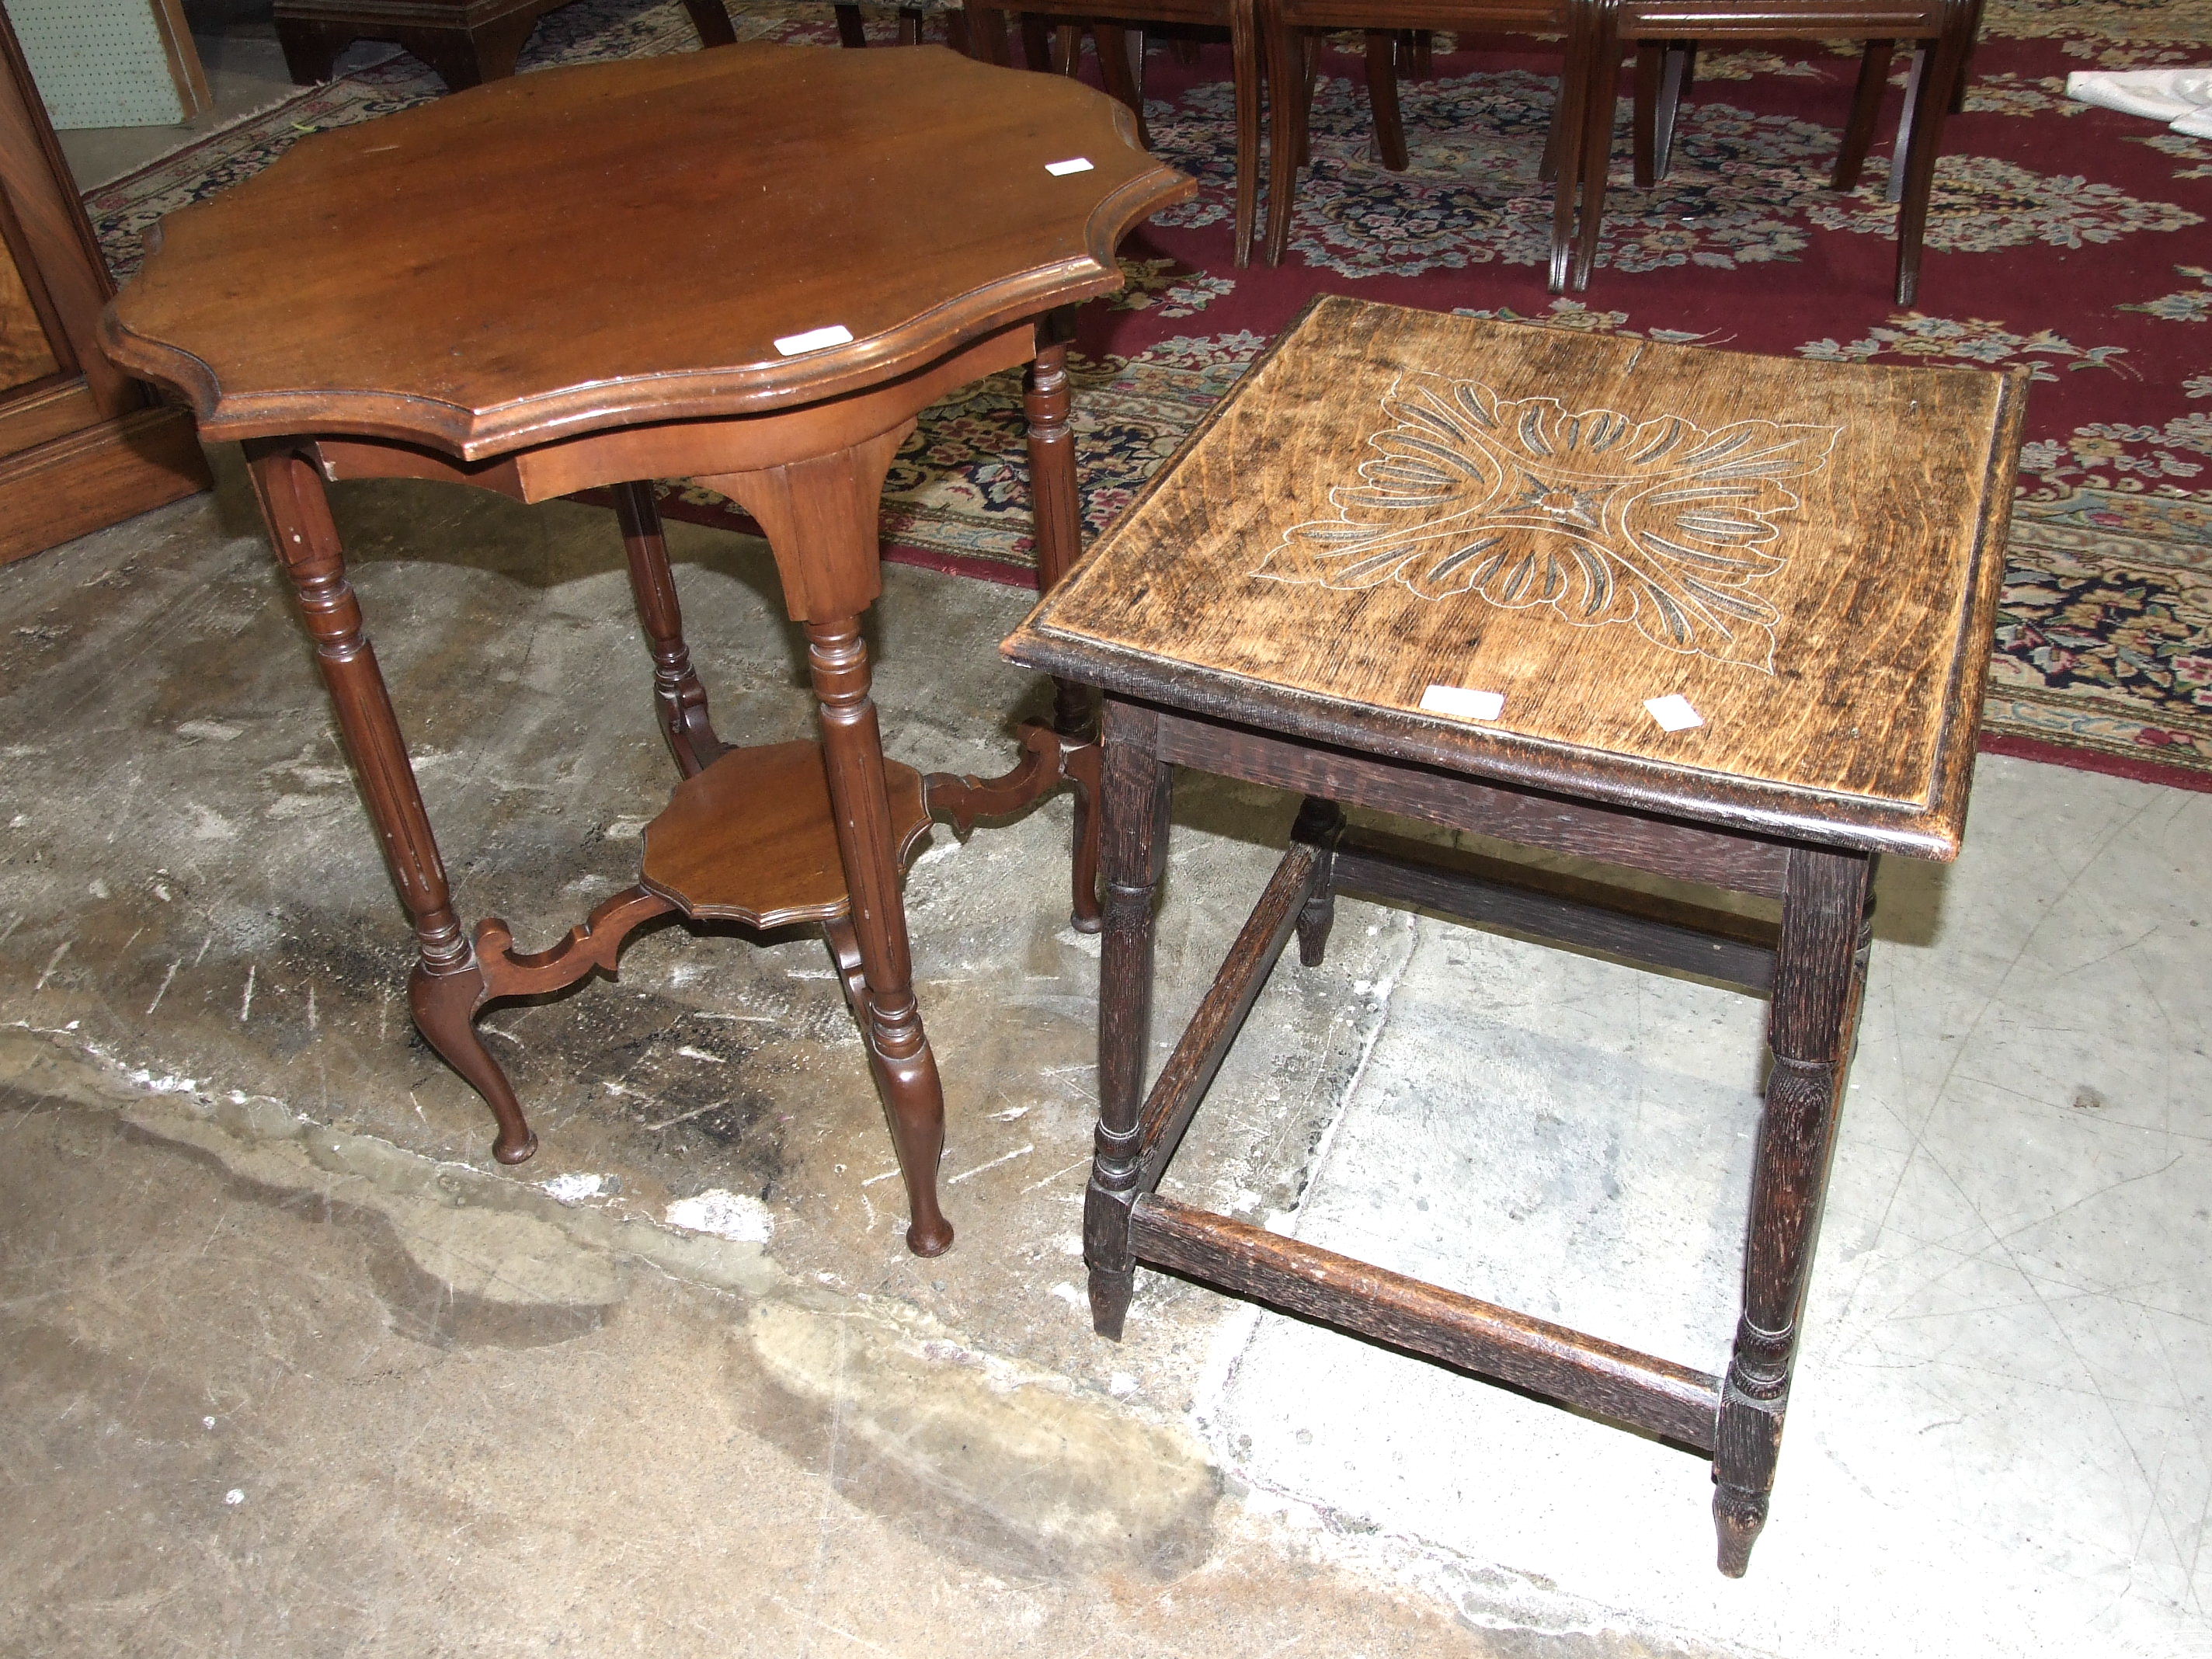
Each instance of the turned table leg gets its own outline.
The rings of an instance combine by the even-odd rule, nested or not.
[[[1130,1211],[1140,1178],[1139,1121],[1149,1053],[1156,927],[1154,904],[1167,851],[1172,769],[1157,756],[1158,716],[1140,708],[1109,699],[1105,709],[1103,817],[1105,901],[1100,987],[1097,1072],[1100,1109],[1094,1140],[1094,1168],[1085,1197],[1084,1247],[1094,1329],[1117,1340],[1121,1335],[1133,1285],[1133,1265],[1129,1249]]]
[[[1790,852],[1774,981],[1769,1037],[1772,1062],[1757,1145],[1744,1265],[1742,1310],[1719,1412],[1714,1465],[1720,1571],[1741,1577],[1767,1512],[1844,1077],[1865,968],[1873,863],[1865,854],[1800,848]]]
[[[909,1201],[908,1248],[919,1255],[934,1256],[951,1246],[954,1233],[939,1210],[936,1181],[945,1135],[941,1085],[914,991],[908,940],[877,711],[870,696],[870,670],[858,619],[880,594],[878,501],[890,460],[912,426],[912,422],[845,451],[776,467],[699,480],[738,502],[760,523],[777,562],[787,611],[806,630],[809,672],[817,696],[835,828],[848,899],[849,939],[858,956],[857,972],[844,946],[846,927],[830,929],[848,997],[852,997],[887,1112]]]
[[[614,494],[636,608],[655,660],[654,693],[663,732],[680,770],[686,777],[696,775],[727,749],[711,729],[706,694],[690,660],[657,504],[650,482],[631,482],[617,486]]]
[[[1073,396],[1066,362],[1074,326],[1071,310],[1052,313],[1039,325],[1039,349],[1027,372],[1024,399],[1040,592],[1049,592],[1078,562],[1082,552],[1081,507],[1071,422]],[[1097,932],[1102,922],[1097,890],[1099,849],[1097,815],[1098,778],[1093,694],[1080,684],[1056,679],[1053,726],[1061,740],[1061,771],[1073,786],[1075,799],[1072,923],[1080,932]]]
[[[494,1156],[507,1164],[526,1160],[537,1146],[511,1085],[471,1023],[486,988],[474,951],[455,915],[442,863],[382,676],[365,631],[359,602],[346,578],[343,550],[319,474],[299,453],[279,441],[249,446],[251,476],[269,531],[308,629],[368,807],[416,935],[419,957],[409,983],[412,1017],[427,1042],[484,1097],[499,1123]]]

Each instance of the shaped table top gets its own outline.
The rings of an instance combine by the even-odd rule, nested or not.
[[[209,439],[344,433],[424,443],[471,460],[598,428],[769,410],[882,383],[998,328],[1121,286],[1114,246],[1132,225],[1195,187],[1139,149],[1125,109],[1066,77],[990,67],[937,46],[846,51],[749,43],[688,54],[540,71],[471,89],[393,116],[305,138],[261,174],[162,221],[143,269],[103,319],[102,343],[121,365],[189,396]]]
[[[1468,319],[1328,297],[1310,307],[1006,647],[1014,659],[1139,697],[1371,751],[1696,820],[1825,842],[1948,858],[1959,845],[2018,453],[2024,379],[1975,370],[1834,365]]]

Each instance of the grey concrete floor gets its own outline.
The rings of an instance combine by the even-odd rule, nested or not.
[[[1705,1472],[1683,1455],[1169,1279],[1144,1278],[1123,1345],[1089,1334],[1075,1231],[1089,1136],[1096,945],[1065,928],[1066,802],[960,843],[940,829],[908,884],[921,998],[947,1084],[951,1254],[915,1261],[879,1113],[819,941],[663,928],[632,945],[617,981],[489,1016],[544,1146],[516,1170],[492,1164],[484,1110],[406,1029],[406,938],[301,642],[226,453],[220,491],[0,572],[0,1267],[2,1652],[763,1651],[1895,1654],[1932,1639],[1946,1652],[2200,1653],[2207,1644],[2198,1546],[2212,1492],[2203,1260],[2209,798],[1986,758],[1962,862],[1887,867],[1874,981],[1774,1520],[1746,1582],[1713,1573]],[[1182,1195],[1714,1370],[1728,1328],[1762,1006],[1706,986],[1348,902],[1327,966],[1277,974],[1171,1177]],[[534,947],[634,874],[639,830],[668,787],[610,514],[408,484],[344,489],[339,519],[465,915],[502,914]],[[890,746],[923,769],[995,770],[1042,689],[991,651],[1026,605],[1018,591],[892,568],[873,635]],[[1294,802],[1194,778],[1180,790],[1162,931],[1159,1039],[1171,1040],[1268,871]],[[810,702],[758,544],[675,526],[689,623],[725,734],[769,741],[805,732]]]

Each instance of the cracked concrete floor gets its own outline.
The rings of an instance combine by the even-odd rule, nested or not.
[[[960,844],[940,829],[908,884],[921,995],[948,1088],[950,1255],[915,1261],[878,1111],[819,941],[665,927],[629,947],[619,981],[489,1018],[545,1149],[515,1171],[490,1164],[487,1115],[405,1026],[405,932],[229,456],[219,492],[0,572],[0,1081],[7,1088],[0,1246],[9,1516],[0,1522],[0,1652],[1018,1651],[1894,1654],[1941,1620],[1952,1652],[2202,1652],[2199,1546],[2212,1483],[2203,1290],[2209,797],[1986,758],[1961,865],[1887,866],[1873,987],[1775,1520],[1743,1583],[1712,1574],[1704,1471],[1677,1453],[1152,1275],[1118,1347],[1087,1332],[1075,1231],[1088,1141],[1096,945],[1064,928],[1066,802]],[[1171,1177],[1184,1196],[1713,1368],[1727,1332],[1761,1006],[1706,987],[1349,902],[1328,966],[1276,975]],[[343,489],[339,520],[465,915],[504,915],[532,949],[634,875],[638,832],[668,787],[610,515],[415,485]],[[874,635],[890,747],[924,769],[996,770],[1041,689],[991,652],[1026,605],[1019,592],[893,568]],[[1265,877],[1294,803],[1195,779],[1180,792],[1162,933],[1158,1036],[1171,1039]],[[690,628],[725,735],[769,742],[805,733],[810,705],[757,544],[673,526]]]

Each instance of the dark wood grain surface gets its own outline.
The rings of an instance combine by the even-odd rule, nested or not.
[[[1318,301],[1006,647],[1014,659],[1170,704],[1522,784],[1819,839],[1942,857],[1956,853],[1998,583],[2025,380],[1978,371],[1812,363],[1504,325],[1327,297]],[[1500,717],[1475,722],[1422,709],[1434,684],[1504,693]],[[1644,705],[1669,694],[1686,697],[1704,725],[1665,731]]]
[[[1127,112],[1100,93],[1060,78],[994,68],[933,46],[845,52],[747,43],[699,53],[540,71],[300,143],[279,162],[222,196],[170,215],[143,270],[104,319],[102,341],[120,363],[185,392],[209,439],[333,431],[426,444],[469,459],[643,419],[687,420],[761,411],[883,382],[985,333],[1121,285],[1113,247],[1127,228],[1194,187],[1136,147]],[[830,327],[849,331],[851,343],[784,356],[775,343]],[[1056,178],[1045,164],[1080,156],[1092,167]]]

